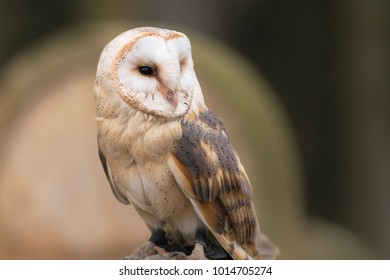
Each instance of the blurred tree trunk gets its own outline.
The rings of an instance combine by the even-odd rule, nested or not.
[[[351,227],[362,234],[384,258],[390,258],[390,225],[389,221],[390,213],[390,121],[389,52],[389,1],[348,0],[343,2],[341,9],[342,25],[345,29],[342,48],[344,61],[340,61],[345,68],[339,69],[342,71],[344,96],[346,118],[345,145],[347,170],[346,179],[346,218]]]

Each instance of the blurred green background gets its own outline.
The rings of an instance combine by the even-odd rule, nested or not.
[[[88,119],[86,126],[78,125],[78,119],[93,116],[92,82],[99,53],[107,42],[121,32],[138,25],[151,25],[171,28],[186,32],[193,44],[195,67],[205,94],[210,93],[208,103],[226,122],[252,181],[262,183],[258,209],[264,231],[281,247],[281,258],[390,258],[390,54],[390,0],[340,0],[318,1],[247,0],[241,1],[206,0],[128,1],[121,0],[99,1],[0,0],[0,129],[1,172],[5,174],[0,182],[0,258],[119,258],[127,254],[133,245],[124,246],[122,241],[131,238],[134,226],[130,220],[125,233],[119,234],[122,224],[127,222],[129,210],[113,200],[103,174],[89,175],[101,171],[97,157],[91,158],[85,150],[95,153],[95,146],[75,140],[75,135],[94,140],[94,123]],[[73,153],[78,146],[77,156],[88,158],[85,162],[77,157],[67,158],[57,151],[62,140]],[[65,204],[59,211],[64,214],[44,216],[67,199],[81,203]],[[75,224],[69,221],[83,214],[80,204],[89,209],[85,219]],[[101,197],[95,198],[93,186],[101,184]],[[104,211],[98,206],[110,204],[117,212]],[[77,93],[83,90],[87,95],[80,104]],[[81,173],[76,176],[66,168],[70,165]],[[135,243],[142,242],[147,234],[145,229]],[[54,130],[53,135],[47,136],[45,125]],[[108,220],[113,223],[111,230],[103,228]],[[23,147],[34,152],[19,155]],[[94,198],[97,205],[88,207],[88,202]],[[64,115],[53,118],[60,110],[63,106]],[[59,170],[49,169],[53,166],[61,166],[63,173]],[[80,187],[91,186],[78,195]],[[45,151],[50,155],[43,157],[41,151]],[[64,127],[73,129],[65,134]],[[33,141],[35,133],[41,138]],[[56,181],[64,182],[54,188]],[[37,178],[37,169],[43,174]],[[88,110],[80,105],[89,104]],[[40,159],[29,162],[26,158]],[[49,200],[47,208],[41,206]]]

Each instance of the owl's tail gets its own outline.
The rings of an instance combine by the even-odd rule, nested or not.
[[[262,259],[266,259],[268,260],[272,259],[276,259],[277,257],[280,253],[279,248],[265,235],[261,233],[260,232],[260,237],[258,241],[258,246],[260,253]]]

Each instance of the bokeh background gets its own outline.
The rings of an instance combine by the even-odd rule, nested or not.
[[[96,151],[96,129],[93,121],[94,105],[92,87],[99,54],[107,42],[121,32],[140,25],[154,25],[184,31],[192,41],[196,71],[208,103],[224,120],[255,188],[255,201],[263,230],[280,246],[282,259],[390,259],[390,253],[390,35],[390,0],[297,0],[189,1],[114,0],[94,1],[0,0],[0,259],[120,259],[148,238],[148,231],[132,209],[116,202],[105,179]]]

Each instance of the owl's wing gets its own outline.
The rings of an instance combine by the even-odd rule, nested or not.
[[[253,204],[251,200],[252,188],[245,171],[227,136],[224,126],[212,111],[206,110],[197,115],[190,113],[182,120],[182,137],[178,143],[176,148],[169,161],[170,167],[179,185],[194,207],[198,215],[226,251],[235,259],[244,259],[275,258],[276,248],[265,236],[261,235]],[[263,256],[262,248],[266,249]]]
[[[115,182],[112,177],[111,170],[108,164],[105,156],[101,150],[99,148],[99,157],[103,167],[105,174],[110,185],[112,191],[114,195],[118,201],[124,204],[130,204],[128,200],[124,196],[120,194],[115,185]]]

